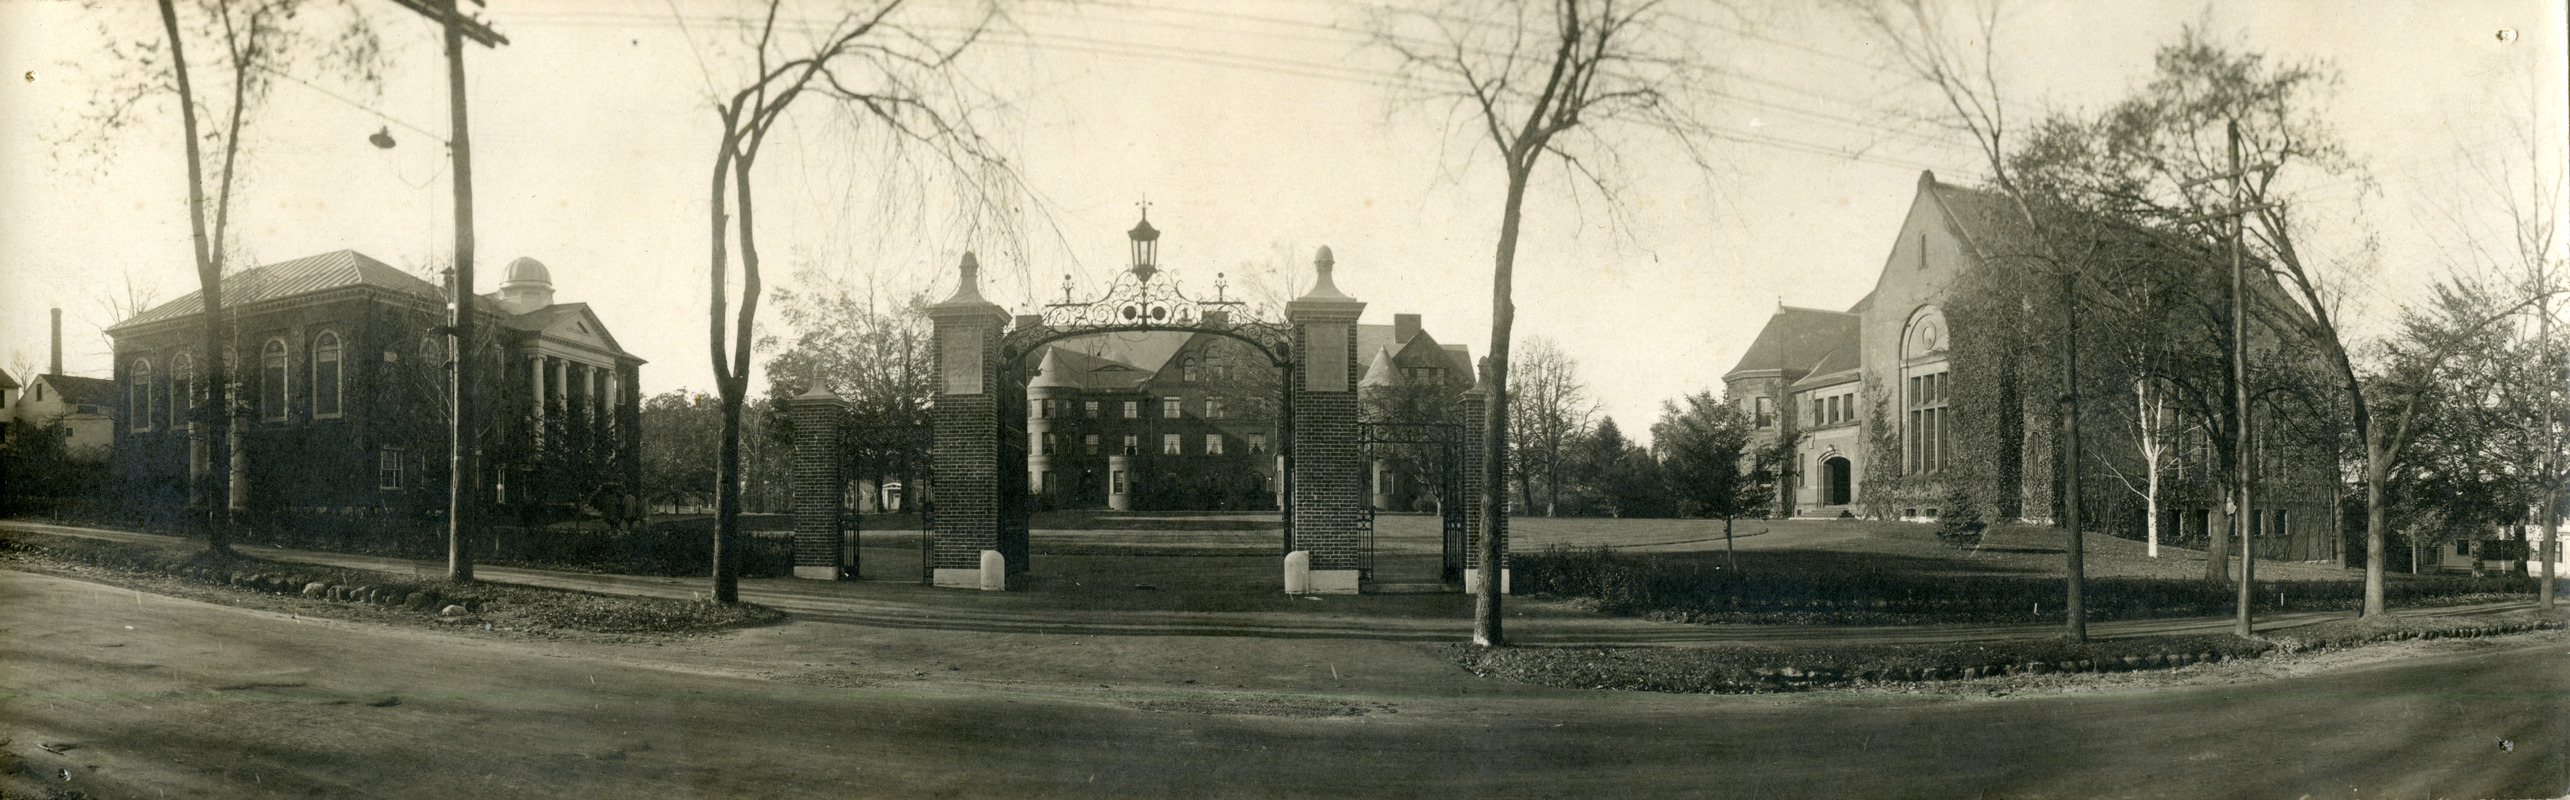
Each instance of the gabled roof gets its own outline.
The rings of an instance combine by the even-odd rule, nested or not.
[[[8,374],[4,369],[0,369],[0,389],[17,389],[22,386]]]
[[[1155,373],[1164,368],[1174,356],[1199,334],[1185,331],[1154,331],[1150,332],[1116,332],[1071,337],[1052,343],[1048,347],[1121,364],[1144,373]]]
[[[1382,350],[1397,355],[1403,353],[1414,341],[1423,338],[1435,343],[1434,335],[1423,329],[1409,339],[1396,340],[1397,328],[1391,325],[1361,324],[1357,326],[1357,352],[1361,358],[1371,358],[1371,354]],[[1452,368],[1467,376],[1475,375],[1476,367],[1467,345],[1438,343],[1439,347],[1447,351],[1454,362]]]
[[[225,277],[222,282],[226,306],[236,308],[263,301],[341,287],[362,285],[410,295],[443,304],[445,295],[440,287],[352,250],[340,250],[249,269]],[[204,310],[201,290],[163,304],[107,328],[108,332],[200,314]]]
[[[1737,364],[1725,374],[1726,378],[1749,371],[1776,370],[1797,377],[1811,373],[1833,357],[1843,358],[1848,366],[1853,366],[1859,342],[1859,316],[1852,313],[1780,306]]]
[[[107,405],[119,400],[119,386],[111,379],[58,375],[43,375],[34,379],[52,387],[55,393],[67,404],[84,404]]]
[[[523,314],[509,315],[496,304],[487,307],[503,311],[502,322],[511,328],[540,334],[556,330],[566,325],[579,325],[582,330],[557,334],[557,336],[576,339],[583,334],[594,337],[614,354],[642,362],[639,358],[624,350],[585,302],[556,304],[531,310]]]

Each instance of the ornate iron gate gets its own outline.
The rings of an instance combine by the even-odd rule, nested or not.
[[[1461,449],[1464,444],[1465,426],[1459,423],[1362,422],[1358,425],[1360,450],[1370,456],[1360,462],[1360,469],[1370,472],[1381,447],[1416,447],[1414,454],[1435,457],[1441,534],[1440,582],[1459,585],[1463,579],[1465,534],[1468,529],[1466,480]],[[1361,504],[1361,524],[1365,545],[1361,563],[1362,574],[1369,580],[1374,578],[1376,545],[1375,504],[1370,500]],[[1360,485],[1370,485],[1370,481],[1360,480]]]

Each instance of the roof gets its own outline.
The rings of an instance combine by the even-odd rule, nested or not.
[[[1357,351],[1361,358],[1370,358],[1373,353],[1384,351],[1396,354],[1403,353],[1411,340],[1396,340],[1396,327],[1391,325],[1361,324],[1357,327]],[[1439,347],[1447,351],[1454,362],[1453,367],[1465,375],[1474,375],[1477,369],[1467,345],[1439,343]],[[1427,337],[1435,342],[1433,335],[1422,328],[1417,335]]]
[[[65,403],[107,405],[119,400],[119,385],[112,379],[57,375],[44,375],[34,378],[53,388]]]
[[[1859,340],[1859,314],[1785,306],[1780,306],[1736,365],[1724,377],[1750,371],[1773,370],[1810,374],[1827,365],[1844,361],[1841,369],[1855,366]]]
[[[1154,373],[1119,361],[1088,354],[1057,344],[1044,346],[1037,376],[1029,382],[1029,388],[1067,388],[1116,391],[1133,389],[1149,379]]]
[[[340,250],[248,269],[225,277],[221,283],[228,307],[239,307],[254,303],[347,286],[369,286],[392,292],[414,295],[433,302],[444,303],[442,288],[353,250]],[[201,290],[143,312],[106,329],[111,332],[152,323],[194,316],[204,311]]]
[[[4,369],[0,369],[0,389],[17,389],[22,386],[8,374]]]

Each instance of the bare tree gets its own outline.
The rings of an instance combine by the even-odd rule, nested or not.
[[[1525,201],[1548,156],[1575,185],[1586,185],[1613,202],[1616,170],[1622,155],[1615,138],[1634,131],[1667,134],[1700,168],[1707,163],[1703,147],[1711,128],[1695,115],[1708,104],[1679,93],[1719,83],[1702,58],[1703,42],[1691,41],[1672,8],[1657,0],[1554,0],[1544,3],[1454,2],[1434,10],[1393,12],[1377,25],[1376,42],[1400,56],[1402,74],[1414,90],[1443,107],[1450,130],[1479,140],[1498,154],[1503,171],[1502,203],[1494,255],[1491,343],[1483,367],[1490,409],[1480,445],[1486,465],[1475,560],[1482,579],[1476,590],[1474,642],[1485,647],[1503,646],[1498,536],[1506,509],[1510,347],[1514,320],[1513,283]]]
[[[1543,515],[1557,516],[1565,445],[1587,432],[1601,410],[1578,373],[1578,362],[1547,337],[1538,336],[1529,338],[1514,370],[1517,386],[1511,395],[1510,423],[1520,495],[1531,511],[1536,501],[1533,479],[1540,474],[1544,481]]]
[[[282,75],[313,67],[366,87],[380,80],[380,50],[375,36],[361,14],[308,15],[308,4],[299,0],[203,0],[189,4],[196,13],[184,21],[174,0],[159,0],[163,39],[127,39],[102,22],[117,63],[125,66],[95,101],[79,136],[93,143],[95,156],[112,154],[106,134],[141,125],[156,100],[176,96],[186,163],[192,248],[203,306],[204,353],[197,382],[207,393],[190,428],[206,438],[209,465],[231,464],[229,482],[236,492],[245,485],[246,462],[230,456],[238,444],[226,351],[227,335],[221,284],[231,249],[231,208],[240,171],[241,140]],[[230,510],[245,499],[237,496],[223,503],[226,469],[205,470],[208,548],[230,550]],[[221,57],[215,64],[227,81],[215,89],[229,98],[220,103],[201,100],[185,54],[189,39],[215,44]],[[204,163],[207,150],[220,152],[217,166],[209,182]],[[220,118],[213,130],[200,130],[200,111]]]
[[[2503,400],[2519,429],[2497,456],[2521,468],[2521,504],[2533,510],[2542,536],[2534,552],[2542,562],[2538,595],[2546,612],[2555,609],[2560,520],[2570,483],[2570,396],[2562,391],[2570,379],[2570,326],[2560,322],[2561,297],[2570,291],[2570,245],[2560,234],[2563,204],[2570,195],[2570,181],[2557,140],[2559,128],[2542,124],[2560,110],[2558,93],[2545,90],[2549,82],[2527,69],[2511,75],[2498,94],[2503,123],[2493,127],[2511,137],[2498,147],[2460,147],[2460,195],[2441,207],[2429,227],[2455,272],[2498,287],[2502,294],[2530,299],[2531,320],[2513,324],[2489,367],[2497,379],[2492,396]]]
[[[2116,460],[2100,452],[2098,460],[2116,480],[2141,498],[2144,504],[2146,553],[2149,558],[2158,558],[2164,478],[2173,447],[2172,437],[2178,429],[2175,412],[2167,390],[2155,376],[2146,374],[2135,381],[2132,398],[2122,417],[2129,425],[2142,474],[2138,481],[2119,467]]]
[[[1017,178],[994,144],[983,136],[973,113],[984,104],[977,88],[958,77],[957,58],[1001,19],[995,6],[984,5],[960,26],[942,15],[951,10],[904,0],[881,0],[824,22],[786,18],[780,0],[768,1],[752,32],[754,72],[739,88],[713,99],[722,126],[710,183],[710,353],[723,414],[718,446],[713,588],[717,602],[736,603],[743,407],[754,363],[755,323],[762,290],[752,175],[768,136],[788,121],[797,100],[811,96],[882,148],[895,163],[916,156],[952,179],[937,182],[955,189],[954,202],[976,221],[998,219],[1003,230],[1014,219]],[[731,261],[738,253],[738,313],[730,313]]]

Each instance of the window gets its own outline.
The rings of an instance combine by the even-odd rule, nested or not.
[[[1204,416],[1208,419],[1221,419],[1226,417],[1223,399],[1217,398],[1206,398],[1204,408]]]
[[[1764,428],[1772,427],[1774,422],[1773,416],[1774,404],[1773,398],[1762,396],[1753,400],[1755,427]]]
[[[1113,494],[1121,495],[1127,493],[1126,470],[1112,470],[1111,475],[1111,490]]]
[[[1183,368],[1183,380],[1191,383],[1203,380],[1202,364],[1199,358],[1191,356],[1182,360]]]
[[[1088,434],[1083,437],[1084,454],[1089,455],[1097,455],[1099,450],[1100,438],[1099,434]]]
[[[1040,399],[1030,399],[1028,402],[1028,416],[1031,418],[1044,418],[1043,408],[1045,401]]]
[[[1095,400],[1088,400],[1084,402],[1084,410],[1087,417],[1094,418],[1099,415],[1100,407],[1099,401]]]
[[[404,452],[399,446],[385,446],[379,452],[379,488],[386,490],[397,490],[402,489]]]
[[[1056,434],[1050,433],[1044,433],[1041,441],[1040,452],[1043,455],[1053,455],[1056,450]]]
[[[1941,372],[1925,375],[1913,376],[1908,379],[1909,393],[1905,439],[1906,461],[1910,474],[1940,473],[1951,461],[1948,430],[1951,414],[1948,392],[1949,373]]]
[[[191,425],[193,410],[194,365],[191,356],[182,354],[173,358],[170,397],[170,427],[174,430],[187,430]]]
[[[131,430],[146,431],[152,428],[152,368],[149,361],[137,359],[129,370],[129,417]]]
[[[1123,437],[1122,448],[1123,455],[1138,455],[1138,436],[1129,434]]]
[[[1162,407],[1164,419],[1179,419],[1182,415],[1182,398],[1172,396],[1163,398]]]
[[[1183,454],[1183,442],[1181,434],[1172,433],[1163,435],[1163,446],[1162,455],[1178,455]]]
[[[1124,417],[1128,419],[1135,419],[1140,417],[1139,404],[1139,400],[1127,400],[1123,402]]]
[[[1206,434],[1204,445],[1204,454],[1209,455],[1220,455],[1224,454],[1223,439],[1222,434]]]
[[[1249,452],[1253,454],[1265,453],[1267,449],[1266,433],[1249,433],[1247,437]]]
[[[317,339],[313,361],[313,415],[317,418],[334,418],[340,416],[342,410],[341,345],[339,337],[334,332],[325,332]]]
[[[263,418],[269,420],[284,420],[287,415],[287,349],[282,339],[271,339],[262,348],[261,408]]]

